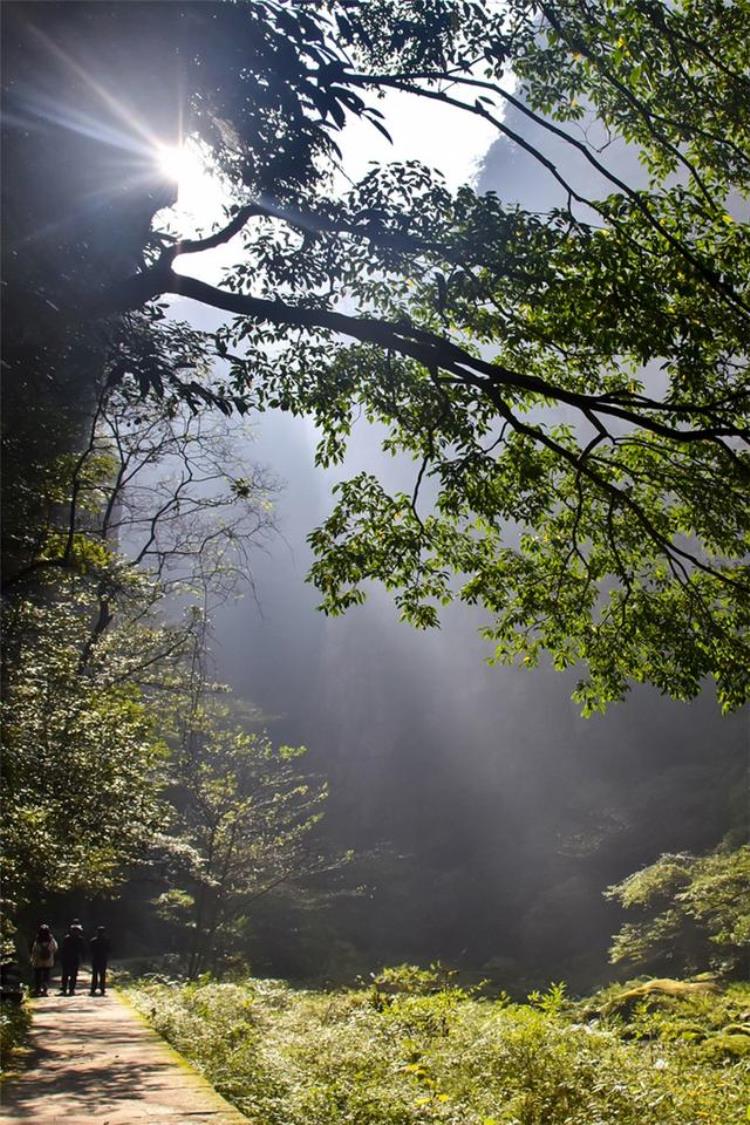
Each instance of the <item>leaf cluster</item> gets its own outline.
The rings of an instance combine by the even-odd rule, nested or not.
[[[312,416],[322,435],[316,460],[324,466],[343,462],[357,417],[384,427],[384,451],[412,463],[413,491],[390,496],[374,477],[359,476],[339,485],[332,516],[309,537],[317,557],[311,573],[328,614],[360,604],[372,579],[393,590],[401,616],[421,628],[438,625],[440,607],[456,598],[483,607],[496,661],[535,664],[546,651],[555,667],[583,669],[575,697],[587,714],[625,696],[632,681],[650,682],[679,700],[693,698],[712,675],[724,710],[737,709],[748,695],[747,337],[750,314],[750,244],[742,210],[749,188],[745,13],[738,5],[725,26],[710,3],[663,8],[621,0],[602,9],[572,3],[538,4],[517,0],[500,16],[481,4],[349,4],[329,9],[342,34],[342,55],[318,74],[337,74],[337,92],[397,90],[477,114],[529,154],[560,189],[560,206],[538,215],[466,186],[451,196],[438,175],[414,162],[378,167],[338,197],[309,182],[293,201],[279,185],[237,202],[225,232],[176,248],[186,255],[242,231],[242,256],[217,289],[170,272],[173,251],[140,280],[141,292],[178,291],[238,315],[217,337],[218,352],[229,364],[227,401]],[[606,154],[619,144],[629,146],[643,164],[645,184],[622,178]],[[549,141],[590,171],[593,187],[586,195],[546,152]],[[319,14],[316,32],[298,30],[296,40],[329,50],[327,15]],[[520,80],[515,94],[502,79],[509,65]],[[352,115],[366,115],[364,103],[350,102]],[[511,128],[503,109],[528,130]]]
[[[743,845],[738,848],[723,846],[706,855],[664,854],[659,860],[608,889],[607,895],[641,916],[638,921],[626,923],[615,937],[610,953],[613,962],[627,961],[637,964],[648,964],[669,959],[683,971],[700,971],[710,967],[728,971],[741,971],[746,967],[750,937],[750,847]]]

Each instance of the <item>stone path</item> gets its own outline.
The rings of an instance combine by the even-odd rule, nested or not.
[[[172,1125],[179,1122],[194,1125],[247,1125],[248,1119],[239,1113],[141,1021],[134,1011],[113,992],[104,997],[90,997],[85,990],[71,998],[53,995],[35,1000],[30,1052],[18,1063],[18,1073],[9,1079],[2,1093],[0,1124],[25,1121],[38,1125],[100,1123],[104,1125]]]

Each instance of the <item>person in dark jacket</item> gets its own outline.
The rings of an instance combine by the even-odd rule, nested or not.
[[[95,995],[98,987],[103,997],[106,991],[106,974],[110,949],[110,943],[103,926],[97,926],[96,935],[90,940],[90,949],[92,970],[90,995]]]
[[[62,977],[60,995],[74,995],[79,969],[85,953],[85,941],[80,923],[75,919],[69,927],[66,935],[62,940],[60,948],[60,958]]]

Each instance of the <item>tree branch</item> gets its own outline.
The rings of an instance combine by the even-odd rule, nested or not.
[[[538,395],[548,400],[572,406],[582,411],[613,417],[675,442],[714,441],[723,437],[747,437],[747,431],[732,425],[679,429],[654,420],[645,411],[670,409],[663,404],[639,397],[638,411],[608,401],[606,397],[589,395],[556,386],[536,376],[514,371],[475,356],[449,340],[419,328],[407,321],[391,322],[374,318],[350,316],[330,309],[294,305],[240,293],[230,292],[160,266],[129,279],[114,297],[123,308],[137,306],[165,293],[173,293],[231,313],[284,326],[327,330],[406,355],[429,368],[440,367],[450,372],[459,381],[481,390],[488,382]],[[483,377],[479,384],[474,373]]]

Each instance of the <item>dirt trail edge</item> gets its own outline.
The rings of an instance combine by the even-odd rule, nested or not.
[[[104,997],[92,997],[83,992],[73,997],[52,995],[35,1001],[29,1052],[3,1088],[0,1109],[0,1124],[26,1120],[37,1125],[83,1125],[92,1121],[116,1125],[189,1123],[195,1125],[247,1125],[249,1120],[227,1102],[153,1031],[113,992]]]

